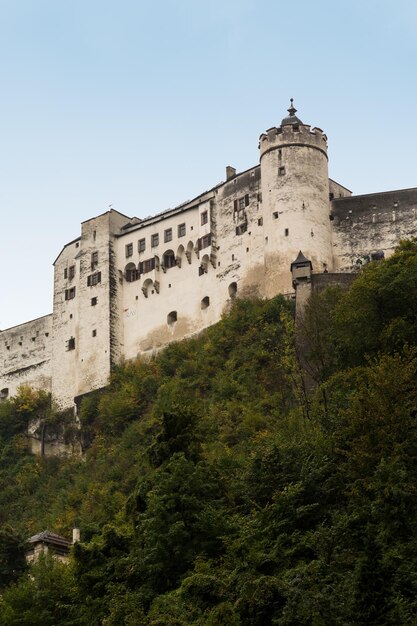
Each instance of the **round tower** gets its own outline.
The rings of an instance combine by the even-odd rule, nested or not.
[[[304,124],[296,115],[296,111],[291,98],[291,105],[280,126],[272,128],[261,135],[259,145],[260,153],[262,201],[265,250],[265,293],[267,297],[292,291],[292,279],[289,268],[300,249],[311,260],[314,272],[321,272],[327,269],[332,269],[332,254],[331,227],[329,215],[329,192],[327,138],[321,129]]]

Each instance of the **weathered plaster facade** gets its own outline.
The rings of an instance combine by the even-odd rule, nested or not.
[[[325,281],[333,280],[336,273],[356,271],[364,262],[390,254],[401,238],[417,235],[417,188],[355,197],[347,188],[328,178],[327,136],[321,130],[302,123],[292,105],[280,125],[262,133],[259,141],[260,163],[241,174],[227,166],[225,181],[191,201],[153,217],[142,220],[111,210],[82,224],[80,237],[65,246],[54,263],[54,302],[52,315],[0,332],[0,388],[3,397],[14,394],[19,384],[25,383],[51,391],[57,404],[62,407],[72,406],[75,398],[107,384],[112,366],[124,360],[150,355],[168,343],[194,334],[218,321],[236,296],[272,297],[278,293],[291,294],[294,290],[290,268],[300,249],[312,264],[313,276],[326,275]]]

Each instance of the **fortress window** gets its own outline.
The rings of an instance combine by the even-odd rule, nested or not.
[[[140,252],[144,252],[146,248],[146,239],[144,238],[138,240],[138,251]]]
[[[171,228],[164,230],[164,242],[166,243],[172,241],[172,228]]]
[[[174,252],[172,250],[168,250],[170,251],[165,252],[163,258],[163,264],[165,269],[168,269],[173,267],[176,266],[176,260]]]
[[[68,277],[68,270],[66,267],[64,270],[64,279],[67,279]]]
[[[201,213],[201,225],[205,225],[208,221],[208,213],[209,212],[205,211]]]
[[[97,297],[93,297],[91,300],[91,306],[96,306],[97,304]]]
[[[236,235],[241,235],[245,232],[247,231],[247,224],[246,222],[236,227]]]
[[[299,125],[297,124],[293,124],[292,127],[294,132],[299,132]]]
[[[155,262],[155,257],[148,259],[140,263],[139,264],[139,272],[140,274],[145,273],[147,273],[155,269],[156,261]]]
[[[186,235],[186,224],[184,223],[178,225],[178,237],[182,237]]]
[[[133,245],[134,244],[130,243],[125,246],[125,254],[126,258],[127,258],[133,255]]]
[[[208,296],[205,296],[201,301],[201,309],[203,310],[209,307],[210,303],[210,300]]]
[[[153,234],[151,237],[151,247],[157,247],[159,244],[159,234]]]
[[[91,268],[93,271],[98,264],[98,252],[96,251],[91,254]]]
[[[276,212],[273,212],[273,219],[278,219],[279,215],[278,211],[274,211]]]
[[[136,267],[134,263],[130,263],[126,266],[125,271],[125,277],[127,282],[133,282],[139,279],[140,278],[140,274]]]
[[[72,337],[66,342],[66,347],[67,351],[70,351],[75,349],[75,339],[76,338]]]
[[[263,224],[263,218],[261,217],[262,218],[258,218],[258,226],[262,226]]]
[[[289,230],[287,227],[285,230],[285,236],[289,236]]]
[[[65,290],[65,301],[70,300],[75,298],[76,288],[74,287]]]
[[[94,329],[92,331],[92,337],[96,337],[97,335],[97,331],[98,330]]]
[[[280,166],[278,170],[278,175],[280,176],[284,176],[286,172],[285,171],[285,166]]]
[[[169,313],[167,317],[167,324],[169,325],[173,325],[176,321],[177,323],[177,311],[173,311]]]
[[[101,283],[101,272],[97,272],[93,274],[92,274],[87,277],[87,286],[94,286],[100,283]]]
[[[334,198],[334,193],[329,193],[329,199],[331,202]]]
[[[75,274],[75,265],[73,265],[68,268],[68,279],[71,280],[74,278]]]
[[[206,235],[198,240],[198,250],[200,250],[210,246],[211,244],[211,233],[207,235]]]
[[[237,284],[236,282],[232,282],[229,286],[228,288],[229,296],[232,300],[236,295],[237,291]]]
[[[243,197],[239,199],[239,210],[241,210],[245,208],[245,197]]]

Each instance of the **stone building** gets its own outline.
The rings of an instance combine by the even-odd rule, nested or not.
[[[279,293],[294,294],[290,267],[301,249],[314,274],[351,273],[370,260],[390,255],[400,239],[417,235],[417,188],[355,196],[343,185],[328,178],[327,136],[320,130],[300,121],[292,102],[280,126],[268,129],[259,139],[260,163],[239,174],[230,165],[226,169],[226,180],[188,202],[150,218],[130,218],[113,209],[82,223],[80,237],[64,246],[54,263],[54,294],[52,314],[0,332],[0,398],[13,395],[21,383],[50,391],[58,407],[69,407],[85,394],[107,384],[112,366],[122,361],[150,355],[170,342],[190,336],[218,321],[235,297],[255,295],[269,298]]]

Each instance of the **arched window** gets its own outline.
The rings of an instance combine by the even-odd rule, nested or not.
[[[232,282],[229,286],[228,288],[229,296],[232,299],[236,297],[237,291],[237,284],[236,282]]]
[[[126,265],[124,275],[125,273],[125,278],[127,282],[133,282],[139,279],[140,275],[134,263],[130,263]]]
[[[150,279],[146,279],[143,284],[142,289],[142,291],[145,297],[148,298],[148,296],[154,292],[154,284],[152,280]]]
[[[171,326],[177,322],[177,311],[171,311],[167,316],[167,324]]]
[[[201,300],[201,309],[203,310],[209,307],[210,305],[210,298],[207,296]]]
[[[174,250],[168,250],[164,253],[163,258],[163,267],[164,271],[173,267],[176,266],[176,262],[175,255],[173,251]]]
[[[186,252],[186,256],[189,264],[191,264],[194,250],[194,245],[192,241],[189,241],[187,245]]]
[[[199,269],[199,274],[200,276],[208,272],[208,268],[210,260],[209,256],[208,255],[204,255],[201,260],[200,266]]]
[[[183,260],[185,256],[185,250],[183,245],[180,245],[178,248],[176,256],[176,263],[179,268],[181,268]]]

